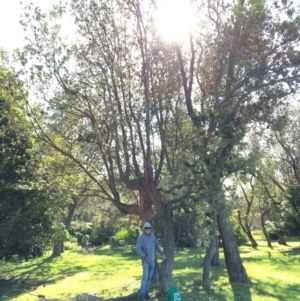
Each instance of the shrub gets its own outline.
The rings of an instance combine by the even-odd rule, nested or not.
[[[111,237],[113,236],[114,232],[113,227],[107,224],[106,225],[104,221],[101,221],[100,225],[98,225],[94,224],[91,235],[91,244],[95,246],[100,246],[109,243]]]
[[[278,240],[279,239],[279,235],[276,233],[271,232],[270,234],[269,232],[269,236],[271,240]]]
[[[111,239],[111,246],[115,247],[118,246],[132,245],[136,243],[136,237],[137,239],[136,233],[135,231],[126,229],[127,228],[121,228]]]
[[[76,238],[78,245],[85,247],[87,246],[87,236],[88,238],[88,245],[90,242],[90,234],[92,231],[92,223],[79,220],[76,220],[71,223],[71,227],[69,230],[69,234],[74,238],[72,239]]]
[[[73,242],[75,241],[66,241],[64,244],[64,249],[67,250],[75,250],[79,248],[78,243],[77,245],[77,241]]]
[[[243,245],[248,241],[248,237],[247,236],[241,228],[242,227],[237,226],[235,228],[234,226],[233,232],[234,230],[234,235],[236,239],[237,243],[239,246]]]

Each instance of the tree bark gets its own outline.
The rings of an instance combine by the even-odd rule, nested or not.
[[[216,237],[216,252],[215,252],[211,261],[211,266],[219,266],[221,265],[219,255],[219,249],[218,240]]]
[[[68,230],[70,228],[71,222],[73,218],[75,211],[77,203],[77,198],[75,199],[73,199],[73,203],[69,204],[68,208],[68,212],[67,216],[64,220],[64,224],[66,229]],[[59,239],[55,240],[52,252],[52,256],[55,257],[57,257],[61,255],[64,251],[64,240],[61,238],[57,238]]]
[[[267,232],[265,225],[265,221],[264,219],[265,215],[263,212],[261,215],[261,224],[263,233],[268,245],[268,247],[272,248],[272,245],[270,237]]]
[[[248,237],[250,241],[253,248],[255,248],[259,245],[258,244],[254,238],[250,229],[248,229],[250,230],[246,232],[246,234]]]
[[[287,245],[285,235],[283,234],[279,234],[278,244],[285,245]]]
[[[61,255],[64,251],[64,243],[62,239],[58,239],[54,242],[53,250],[52,251],[52,255],[50,256],[54,257],[57,257]]]
[[[204,258],[203,265],[202,286],[205,290],[210,288],[210,279],[211,263],[214,256],[217,250],[216,228],[217,221],[215,205],[215,201],[212,202],[213,206],[213,217],[211,225],[210,236],[210,242],[209,246],[206,251],[206,254]]]
[[[227,215],[224,210],[217,215],[218,226],[223,243],[225,261],[230,283],[251,283],[251,281],[247,274],[247,273],[242,263],[235,237],[234,236],[232,228]]]
[[[256,248],[258,245],[254,238],[252,234],[250,225],[251,223],[249,225],[249,217],[254,200],[254,194],[255,196],[254,189],[255,191],[254,186],[252,183],[254,177],[251,177],[250,184],[252,193],[250,198],[248,196],[243,186],[244,185],[240,185],[241,189],[242,189],[247,206],[247,207],[244,218],[244,225],[242,222],[241,213],[242,212],[238,211],[238,217],[239,223],[242,228],[244,232],[247,236],[250,241],[253,248]]]
[[[238,213],[238,218],[239,224],[243,231],[247,236],[250,241],[253,248],[256,248],[258,245],[254,238],[252,234],[251,229],[248,222],[248,215],[244,218],[245,222],[245,226],[242,222],[241,216],[241,212],[239,210]]]
[[[174,263],[174,252],[175,248],[174,231],[174,226],[172,212],[172,208],[170,204],[166,204],[163,209],[163,215],[161,216],[163,227],[163,249],[166,256],[166,259],[162,262],[160,272],[160,280],[159,287],[161,292],[166,293],[172,285],[172,274]]]
[[[156,188],[152,182],[152,186],[149,183],[149,179],[145,175],[146,180],[139,181],[135,182],[140,184],[134,188],[139,191],[140,201],[140,205],[137,213],[140,217],[141,223],[148,222],[152,223],[153,219],[156,215],[153,210],[153,202],[160,208],[156,208],[157,216],[162,222],[163,232],[163,241],[162,245],[166,258],[162,263],[159,269],[159,279],[157,279],[156,271],[154,271],[154,281],[159,281],[159,288],[161,292],[166,293],[172,284],[172,274],[174,263],[174,257],[175,241],[174,237],[175,233],[173,220],[172,209],[172,204],[163,204],[158,195],[157,194]]]

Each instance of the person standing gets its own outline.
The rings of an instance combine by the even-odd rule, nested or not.
[[[153,274],[155,263],[155,250],[161,253],[164,259],[166,258],[155,236],[151,231],[151,223],[146,222],[143,227],[143,233],[140,234],[137,240],[136,249],[137,254],[141,257],[142,263],[143,273],[140,290],[140,300],[143,301],[150,299],[149,293],[149,289],[151,280]]]

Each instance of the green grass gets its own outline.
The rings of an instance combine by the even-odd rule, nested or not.
[[[105,298],[131,294],[139,289],[141,273],[141,264],[132,247],[111,249],[107,247],[87,254],[80,250],[67,251],[59,258],[52,258],[48,256],[27,262],[14,262],[6,263],[0,261],[0,300],[23,301],[36,301],[39,295],[43,295],[49,298],[57,298],[63,300],[69,300],[77,295],[85,293]],[[256,250],[246,245],[240,248],[244,265],[252,281],[252,285],[237,284],[229,285],[222,252],[220,252],[222,267],[212,267],[212,290],[204,291],[200,287],[202,274],[201,264],[204,254],[204,249],[186,249],[175,254],[174,280],[180,290],[183,301],[196,301],[200,300],[213,301],[223,301],[227,300],[242,301],[294,301],[299,300],[300,292],[300,274],[299,270],[300,258],[299,250],[292,251],[293,248],[300,247],[299,240],[288,242],[288,246],[280,246],[274,243],[274,249],[269,249],[264,241],[259,241],[259,246]],[[155,295],[157,291],[157,284],[153,284],[151,295]],[[166,297],[150,299],[156,301],[166,300]]]

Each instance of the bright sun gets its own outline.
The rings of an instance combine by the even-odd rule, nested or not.
[[[168,41],[172,41],[179,42],[188,39],[189,33],[192,29],[192,25],[194,17],[192,6],[189,4],[190,0],[159,0],[158,3],[158,12],[156,22],[157,31],[162,38]]]

